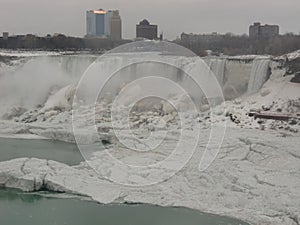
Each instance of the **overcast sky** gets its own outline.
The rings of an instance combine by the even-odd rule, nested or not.
[[[164,33],[165,37],[169,39],[174,39],[183,32],[190,33],[206,33],[217,32],[222,33],[231,32],[239,34],[248,33],[248,27],[252,22],[257,21],[270,24],[279,24],[281,33],[289,32],[300,33],[300,0],[105,0],[101,1],[91,0],[0,0],[0,32],[7,31],[11,34],[24,34],[31,33],[41,35],[57,33],[62,33],[74,36],[84,36],[86,31],[85,20],[86,10],[102,8],[107,9],[119,9],[123,23],[123,38],[133,38],[135,35],[135,25],[142,19],[147,18],[152,23],[159,25],[159,31]]]

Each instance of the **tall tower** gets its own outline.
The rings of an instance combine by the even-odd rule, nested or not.
[[[108,10],[105,16],[105,30],[104,32],[106,37],[110,37],[111,33],[111,23],[110,25],[111,21],[111,17],[113,16],[113,12],[112,10]]]
[[[249,37],[252,38],[258,38],[260,34],[260,31],[261,23],[257,22],[255,23],[249,27]]]
[[[253,39],[265,39],[274,38],[278,36],[279,36],[279,26],[277,25],[267,25],[269,24],[261,25],[261,23],[256,22],[258,23],[255,23],[249,27],[249,37]]]
[[[86,12],[86,30],[87,28],[86,35],[89,36],[96,36],[96,18],[94,12],[91,10]]]
[[[122,40],[122,21],[118,10],[114,10],[113,12],[112,10],[112,16],[110,18],[110,38],[113,40],[117,41]]]
[[[92,36],[103,37],[105,34],[105,21],[106,11],[102,9],[98,9],[100,10],[93,10],[87,11],[87,36]]]

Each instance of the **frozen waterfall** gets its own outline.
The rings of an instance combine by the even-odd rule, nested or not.
[[[66,55],[64,56],[49,56],[29,57],[23,64],[6,71],[0,78],[0,116],[10,111],[15,107],[21,107],[27,110],[33,109],[37,107],[43,107],[48,98],[63,88],[71,84],[76,85],[79,80],[86,70],[97,58],[97,56],[89,55]],[[125,84],[135,79],[147,76],[162,76],[171,79],[183,87],[190,95],[194,100],[201,101],[204,95],[202,88],[199,88],[187,74],[195,69],[197,58],[193,57],[166,55],[155,53],[156,62],[149,61],[153,56],[141,53],[133,53],[115,54],[115,53],[105,60],[106,64],[99,63],[96,69],[94,79],[92,79],[86,84],[88,88],[84,94],[88,99],[91,90],[96,90],[99,85],[99,75],[107,73],[114,74],[109,85],[105,86],[104,91],[114,94]],[[205,88],[211,89],[216,88],[206,79],[206,75],[214,75],[222,88],[226,87],[224,93],[225,98],[231,95],[227,89],[233,89],[236,94],[229,100],[246,93],[253,93],[258,91],[267,79],[270,60],[269,58],[257,57],[254,61],[245,62],[241,59],[220,58],[215,57],[213,58],[204,58],[205,63],[198,63],[198,67],[199,75]],[[115,71],[122,65],[127,64],[132,66],[124,68],[120,71]],[[145,63],[138,63],[142,57]],[[157,63],[161,61],[166,63]]]
[[[221,87],[223,87],[225,80],[225,74],[226,62],[226,58],[211,58],[207,63],[209,66],[211,70],[216,77]]]
[[[0,79],[0,102],[1,106],[0,111],[0,116],[9,111],[14,107],[21,107],[28,110],[44,104],[48,97],[67,85],[74,84],[78,81],[90,64],[95,60],[95,56],[71,55],[73,56],[47,56],[29,57],[22,64],[4,72]]]
[[[268,78],[269,73],[267,72],[269,71],[270,59],[268,58],[257,58],[253,61],[251,73],[248,85],[248,89],[247,90],[248,94],[251,94],[256,92],[260,90],[260,89],[267,80]]]

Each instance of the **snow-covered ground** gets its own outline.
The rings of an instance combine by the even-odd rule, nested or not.
[[[57,56],[65,54],[70,54],[75,53],[70,51],[69,52],[65,51],[65,52],[60,51],[60,52],[39,51],[17,50],[12,50],[4,49],[0,49],[0,56],[15,57],[29,57],[46,56]]]
[[[277,68],[273,62],[272,69],[272,73],[269,80],[262,87],[259,92],[249,95],[246,94],[232,101],[227,101],[226,104],[227,112],[235,120],[227,124],[230,126],[236,126],[242,128],[246,128],[266,130],[275,130],[285,132],[296,133],[300,131],[299,117],[298,115],[298,120],[292,120],[287,122],[270,120],[256,119],[255,121],[254,117],[249,117],[248,113],[253,110],[268,113],[274,113],[294,115],[296,118],[296,114],[300,112],[300,84],[290,82],[292,76],[285,76],[285,71]]]
[[[298,51],[295,51],[291,53],[289,53],[279,57],[276,57],[276,59],[280,59],[284,60],[288,59],[289,60],[293,60],[297,58],[300,58],[300,50],[296,50]]]
[[[140,187],[132,187],[116,184],[111,181],[121,178],[116,173],[118,166],[101,151],[95,151],[86,163],[72,167],[56,162],[39,159],[18,159],[0,163],[0,186],[18,188],[28,192],[46,188],[50,190],[85,195],[101,203],[122,202],[137,202],[155,204],[166,206],[182,206],[213,213],[235,217],[247,221],[252,224],[271,225],[300,225],[300,151],[300,123],[298,114],[300,110],[300,84],[290,82],[291,77],[285,76],[285,69],[279,69],[277,62],[270,63],[272,73],[269,79],[257,93],[247,93],[247,83],[254,72],[259,70],[263,71],[267,68],[264,62],[260,64],[250,73],[251,67],[238,62],[235,66],[227,65],[227,71],[216,65],[217,70],[231,72],[238,67],[236,74],[226,75],[227,85],[237,89],[240,87],[232,81],[241,73],[245,94],[214,109],[215,116],[211,115],[208,105],[202,104],[198,114],[187,112],[183,113],[186,123],[179,128],[178,115],[170,105],[157,101],[152,112],[147,111],[147,105],[140,105],[141,111],[132,112],[129,118],[132,131],[142,141],[152,132],[155,138],[163,138],[167,144],[158,150],[149,152],[144,156],[128,150],[117,143],[111,121],[109,100],[100,101],[95,107],[96,114],[94,118],[93,107],[80,107],[81,117],[76,117],[76,122],[82,143],[93,143],[102,139],[112,144],[109,148],[113,153],[114,157],[129,164],[133,163],[137,164],[154,163],[165,159],[170,153],[179,135],[183,135],[186,142],[186,147],[181,149],[182,156],[190,154],[192,134],[196,127],[200,127],[201,136],[194,155],[187,165],[170,179],[152,186]],[[13,106],[0,121],[0,135],[5,136],[42,137],[69,142],[75,142],[72,124],[72,103],[75,91],[75,82],[51,91],[41,106],[27,109],[21,106]],[[206,148],[212,125],[220,126],[227,121],[226,134],[219,154],[207,170],[199,172],[199,164]],[[296,117],[289,121],[280,121],[256,119],[247,115],[252,110],[266,112],[287,113]],[[143,183],[152,178],[141,171],[134,171],[122,174],[122,183]],[[127,118],[120,113],[117,130],[126,131]],[[155,171],[171,173],[173,168],[180,167],[181,162],[175,161],[172,166]],[[175,96],[179,107],[186,108],[185,100]],[[100,137],[90,137],[89,133],[95,126]],[[241,60],[254,60],[253,56],[243,56]],[[99,169],[97,174],[89,165]],[[131,137],[124,135],[123,140],[129,140]],[[248,74],[242,74],[244,67]],[[162,132],[163,128],[167,129],[167,134]],[[266,60],[265,56],[258,60]],[[224,62],[219,65],[226,65]]]

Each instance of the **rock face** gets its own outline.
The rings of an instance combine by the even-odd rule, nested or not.
[[[25,191],[36,191],[44,188],[55,191],[64,192],[89,196],[97,202],[106,203],[140,202],[168,206],[180,206],[192,208],[202,211],[235,217],[259,225],[298,225],[300,221],[300,215],[299,211],[300,205],[300,157],[299,150],[300,140],[299,136],[282,137],[279,133],[271,133],[242,129],[228,129],[220,152],[217,158],[205,172],[199,172],[198,168],[201,155],[205,147],[205,143],[200,143],[194,156],[185,168],[168,180],[155,185],[143,187],[133,187],[123,186],[109,181],[114,167],[109,161],[104,166],[104,174],[96,174],[87,163],[72,167],[53,161],[23,158],[0,163],[0,187],[18,188]],[[139,161],[138,155],[124,155],[121,150],[117,155],[120,160],[131,161]],[[138,174],[132,174],[128,179],[145,179]],[[97,156],[89,164],[97,163]],[[155,158],[155,154],[148,156]],[[203,132],[204,136],[210,134]]]
[[[288,61],[285,63],[285,67],[287,67],[287,70],[292,72],[293,73],[299,72],[300,70],[300,59],[299,57]]]
[[[291,80],[291,82],[296,83],[300,83],[300,72],[298,72],[298,74],[297,72]]]

